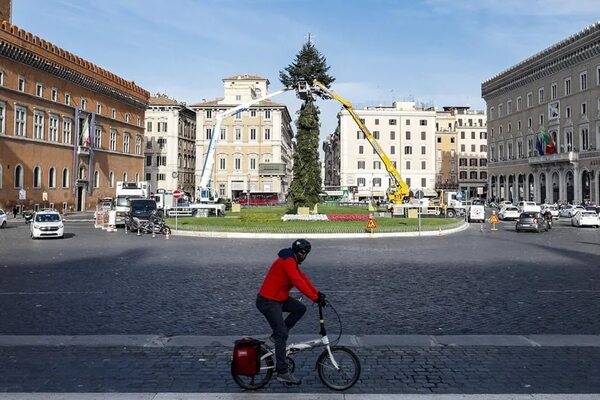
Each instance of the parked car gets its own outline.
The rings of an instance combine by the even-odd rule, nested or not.
[[[499,213],[498,214],[498,218],[501,220],[514,220],[519,218],[520,213],[517,207],[510,205],[508,205],[501,209]]]
[[[556,219],[558,219],[560,215],[559,214],[559,210],[557,206],[555,205],[543,205],[541,211],[543,213],[549,212],[551,213],[553,218]]]
[[[502,201],[498,203],[499,210],[500,209],[501,209],[506,206],[511,206],[513,205],[512,202],[508,201]]]
[[[0,209],[0,228],[5,228],[7,224],[7,216],[3,209]]]
[[[578,210],[571,219],[571,225],[580,227],[587,226],[600,227],[600,218],[598,214],[594,211],[588,210]]]
[[[565,217],[569,218],[573,217],[576,212],[580,210],[584,210],[586,209],[582,206],[578,205],[567,205],[560,209],[559,213],[560,217]]]
[[[549,228],[546,220],[541,213],[537,212],[522,212],[516,222],[516,232],[527,231],[533,231],[537,232],[548,231]]]
[[[47,237],[54,237],[63,238],[64,234],[64,225],[60,214],[56,211],[43,210],[35,213],[30,224],[30,235],[32,239]]]

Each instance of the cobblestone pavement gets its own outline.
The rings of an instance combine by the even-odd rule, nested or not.
[[[316,240],[303,268],[323,292],[327,293],[341,317],[344,333],[356,335],[545,334],[600,334],[600,230],[571,228],[561,221],[550,232],[539,234],[516,234],[513,223],[501,223],[497,232],[475,225],[461,234],[438,237],[350,240]],[[244,240],[200,239],[175,236],[170,240],[94,230],[89,223],[70,223],[64,240],[30,240],[26,225],[10,225],[0,233],[0,335],[124,335],[128,334],[175,335],[244,335],[268,332],[268,326],[253,304],[256,292],[277,251],[290,243],[286,240]],[[362,378],[351,393],[600,393],[600,347],[396,346],[357,347],[363,366]],[[228,372],[229,346],[161,348],[126,347],[0,346],[0,392],[239,392]],[[298,354],[297,365],[305,383],[299,388],[288,388],[273,381],[264,392],[326,393],[314,370],[317,353]],[[317,309],[309,306],[305,317],[294,330],[297,335],[318,333]],[[336,315],[330,311],[326,315],[330,337],[339,331]]]
[[[347,393],[581,393],[600,392],[600,348],[592,348],[462,347],[386,347],[355,348],[362,362],[361,380]],[[17,347],[13,348],[0,348],[0,391],[15,392],[243,392],[232,380],[229,373],[230,348],[222,347],[188,348],[149,348]],[[320,383],[314,367],[319,351],[299,353],[295,358],[297,375],[304,381],[300,387],[287,387],[274,380],[260,392],[298,392],[325,393],[330,391]]]

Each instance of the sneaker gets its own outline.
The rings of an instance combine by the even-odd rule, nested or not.
[[[288,371],[284,373],[277,373],[277,380],[281,382],[293,385],[299,385],[301,384],[301,380],[295,377],[291,372]]]

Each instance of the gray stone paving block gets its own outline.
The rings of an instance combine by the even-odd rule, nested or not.
[[[575,346],[596,347],[600,347],[600,335],[556,335],[548,334],[546,335],[528,335],[525,337],[540,346]]]
[[[436,341],[442,345],[455,346],[532,346],[532,343],[522,336],[514,335],[441,335],[439,336],[435,336]]]

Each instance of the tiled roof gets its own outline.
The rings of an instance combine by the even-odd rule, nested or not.
[[[250,74],[239,74],[241,75],[236,75],[222,79],[225,80],[265,80],[269,80],[265,78],[258,75]]]
[[[177,100],[169,98],[166,94],[162,94],[158,93],[150,96],[149,100],[149,104],[150,106],[155,105],[174,105],[176,106],[181,104],[177,101]]]

